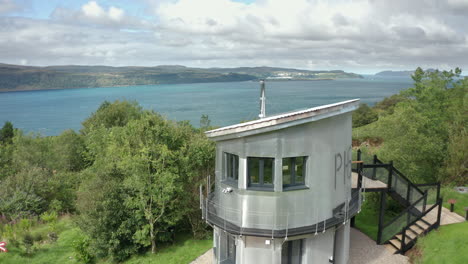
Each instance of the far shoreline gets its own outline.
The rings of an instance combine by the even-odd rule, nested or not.
[[[8,89],[0,89],[0,93],[21,92],[43,91],[60,90],[82,89],[99,88],[113,88],[118,87],[141,86],[145,86],[168,85],[191,84],[214,83],[222,83],[245,82],[257,82],[261,80],[260,78],[255,80],[237,81],[212,82],[190,82],[184,83],[186,82],[176,83],[167,83],[145,84],[128,84],[108,86],[101,86],[81,87],[59,88],[50,88],[38,89],[30,88]],[[339,79],[366,79],[364,78],[319,78],[315,79],[264,79],[265,81],[270,82],[304,81],[313,81],[311,82],[320,81],[335,81]]]

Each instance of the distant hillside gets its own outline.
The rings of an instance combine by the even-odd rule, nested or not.
[[[107,87],[133,85],[171,84],[182,83],[223,82],[249,81],[263,78],[273,80],[312,80],[346,78],[362,78],[360,75],[338,71],[312,71],[280,68],[264,67],[216,68],[205,69],[201,68],[193,68],[177,65],[166,65],[151,67],[121,67],[99,66],[86,66],[72,65],[40,67],[0,64],[0,91],[38,90],[47,89],[61,89],[91,87]]]
[[[382,71],[378,73],[375,74],[375,76],[386,77],[409,77],[414,73],[414,69],[413,71]]]
[[[382,71],[380,72],[375,74],[375,76],[386,77],[411,77],[411,76],[414,72],[414,70],[397,71],[393,71],[390,70],[386,71]],[[433,72],[437,70],[433,69],[429,68],[429,69],[424,70],[428,72]]]
[[[260,79],[268,79],[273,80],[277,79],[302,80],[330,79],[349,78],[363,78],[362,76],[354,73],[348,73],[341,70],[323,71],[313,71],[296,69],[286,68],[282,68],[268,67],[265,66],[261,67],[250,67],[228,68],[209,68],[208,70],[213,72],[224,73],[229,73],[229,72],[241,74],[247,74],[255,76]]]

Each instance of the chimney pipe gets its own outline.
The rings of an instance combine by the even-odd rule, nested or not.
[[[265,88],[265,82],[264,80],[260,80],[261,91],[260,94],[260,111],[259,118],[265,118],[266,116],[265,103],[266,105]]]

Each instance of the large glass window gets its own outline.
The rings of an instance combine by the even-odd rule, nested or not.
[[[249,157],[247,158],[248,168],[248,183],[249,187],[269,189],[273,189],[274,175],[274,158]]]
[[[225,179],[236,181],[238,180],[239,172],[239,157],[236,155],[228,153],[224,153],[225,171]]]
[[[299,239],[301,240],[294,240],[285,242],[282,247],[282,252],[281,263],[284,264],[301,264],[302,262],[303,247],[304,242],[303,239]]]
[[[282,169],[283,187],[286,188],[294,186],[298,186],[305,185],[306,165],[307,157],[292,157],[288,158],[282,158]]]

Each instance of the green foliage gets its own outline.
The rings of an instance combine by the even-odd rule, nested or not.
[[[48,225],[50,232],[54,232],[53,233],[57,232],[57,224],[58,216],[56,212],[54,211],[50,211],[52,212],[45,212],[40,216],[41,220],[45,222]]]
[[[48,230],[47,226],[41,224],[33,227],[30,232],[33,237],[34,243],[32,248],[33,254],[28,256],[24,255],[24,245],[21,243],[14,244],[8,239],[8,248],[9,252],[6,254],[0,254],[0,263],[5,264],[16,264],[21,263],[36,264],[55,263],[93,263],[93,261],[87,262],[84,259],[93,259],[100,263],[115,263],[109,259],[104,259],[96,260],[92,247],[92,241],[82,234],[81,230],[73,225],[72,220],[66,217],[58,220],[59,239],[54,243],[46,243],[36,240],[35,235],[44,233],[43,230]],[[176,235],[176,239],[174,243],[167,243],[161,246],[157,254],[135,254],[128,260],[121,263],[130,264],[159,263],[170,264],[189,263],[212,247],[212,239],[198,240],[192,239],[188,233],[181,233]],[[78,250],[82,252],[86,258],[79,258]],[[78,242],[80,249],[76,249]]]
[[[47,237],[49,242],[59,242],[62,236],[57,222],[59,213],[78,211],[77,224],[85,233],[88,240],[79,242],[75,249],[82,262],[92,261],[92,256],[120,262],[149,247],[155,252],[159,245],[173,240],[174,229],[191,230],[195,237],[207,237],[207,227],[200,216],[198,187],[214,170],[215,144],[206,138],[202,131],[210,128],[208,116],[202,117],[202,128],[196,129],[187,122],[172,122],[151,111],[145,111],[135,103],[117,101],[113,103],[105,102],[83,124],[82,134],[70,130],[52,138],[32,134],[26,135],[19,131],[14,136],[10,144],[2,144],[0,155],[0,170],[8,172],[0,186],[0,210],[7,221],[22,219],[40,219],[47,224],[47,229],[32,235],[32,241],[41,241]],[[3,226],[1,232],[12,236],[11,241],[22,241],[22,237],[28,229],[22,230],[19,224]],[[87,248],[93,248],[92,252],[85,252]]]
[[[1,143],[6,144],[11,143],[12,139],[14,135],[14,130],[13,125],[10,121],[6,121],[4,125],[0,131],[0,145]]]
[[[32,253],[32,249],[34,242],[34,240],[31,234],[29,233],[25,233],[22,239],[22,242],[24,246],[25,250],[25,254],[27,255],[31,255]]]
[[[32,224],[30,220],[26,218],[22,218],[24,219],[20,219],[20,220],[17,225],[18,225],[19,228],[23,231],[29,231],[31,227]]]
[[[383,100],[375,104],[376,105],[372,108],[380,115],[386,115],[393,114],[395,106],[399,103],[407,100],[408,99],[400,94],[396,94],[389,97],[384,98]]]
[[[94,113],[87,119],[82,123],[83,127],[81,132],[85,135],[91,132],[91,131],[100,127],[108,128],[125,126],[129,121],[139,119],[141,118],[143,112],[141,107],[135,102],[122,101],[116,100],[115,102],[111,103],[107,101],[103,102],[96,112]]]
[[[1,198],[0,196],[0,209],[8,218],[13,219],[23,216],[34,215],[39,215],[50,207],[59,212],[68,212],[74,210],[75,204],[76,190],[80,180],[77,176],[77,172],[85,167],[84,155],[86,150],[83,137],[70,130],[55,137],[41,137],[37,135],[25,135],[19,131],[14,136],[10,145],[0,145],[0,170],[2,183],[0,187]]]
[[[5,178],[10,176],[10,175],[14,173],[13,165],[12,161],[13,159],[13,155],[14,145],[12,144],[1,144],[0,142],[0,181]]]
[[[66,217],[60,219],[57,225],[60,237],[55,243],[49,243],[43,240],[46,236],[48,228],[46,225],[41,224],[33,225],[30,231],[29,231],[34,242],[31,248],[32,255],[25,255],[25,248],[22,242],[23,234],[18,235],[20,243],[13,243],[11,239],[7,238],[7,246],[9,250],[7,254],[0,254],[0,263],[5,264],[14,264],[23,263],[34,264],[57,263],[76,263],[76,261],[73,257],[73,242],[80,234],[80,230],[76,227],[74,227],[70,218]]]
[[[424,71],[418,68],[413,75],[414,86],[377,104],[374,108],[378,111],[380,116],[378,121],[353,131],[353,139],[361,141],[379,137],[383,142],[377,152],[381,159],[387,161],[393,160],[396,166],[412,180],[418,182],[434,182],[440,180],[446,182],[453,182],[465,185],[468,181],[468,160],[467,156],[468,142],[467,137],[468,117],[468,78],[460,78],[461,70],[457,68],[453,71]]]
[[[200,129],[205,130],[203,131],[207,131],[210,128],[211,120],[210,120],[208,115],[203,114],[200,119]]]
[[[116,261],[121,261],[136,253],[141,245],[134,243],[132,238],[138,227],[139,222],[137,220],[134,213],[125,206],[124,202],[128,192],[123,186],[124,175],[113,169],[95,171],[91,168],[85,172],[85,177],[89,177],[88,181],[84,181],[80,187],[78,194],[77,207],[80,212],[79,218],[77,222],[80,227],[91,239],[91,245],[94,249],[98,258],[109,256]],[[87,175],[89,172],[92,176]]]
[[[198,201],[198,193],[193,190],[205,175],[200,175],[206,171],[206,166],[214,161],[214,144],[208,141],[205,136],[196,130],[186,122],[175,123],[166,120],[157,114],[139,109],[127,122],[118,125],[96,128],[88,132],[88,150],[94,158],[93,165],[87,170],[98,175],[82,185],[79,196],[78,205],[82,215],[82,227],[93,226],[88,234],[97,246],[99,256],[109,254],[115,260],[121,261],[141,248],[151,245],[152,251],[156,252],[157,241],[163,242],[171,238],[168,231],[187,217],[196,222],[190,215],[195,211],[199,211],[197,206],[192,206],[192,200]],[[94,116],[106,116],[111,105],[105,105]],[[91,213],[99,208],[100,214]],[[190,191],[187,196],[185,189]]]
[[[362,103],[364,104],[360,104],[359,108],[355,111],[354,111],[352,115],[353,123],[353,128],[363,126],[371,123],[377,121],[378,117],[378,114],[371,108],[366,104]]]
[[[91,264],[95,262],[95,256],[92,254],[90,246],[90,240],[88,237],[84,236],[80,236],[74,241],[73,242],[73,247],[75,254],[75,258],[81,263],[87,264]]]

